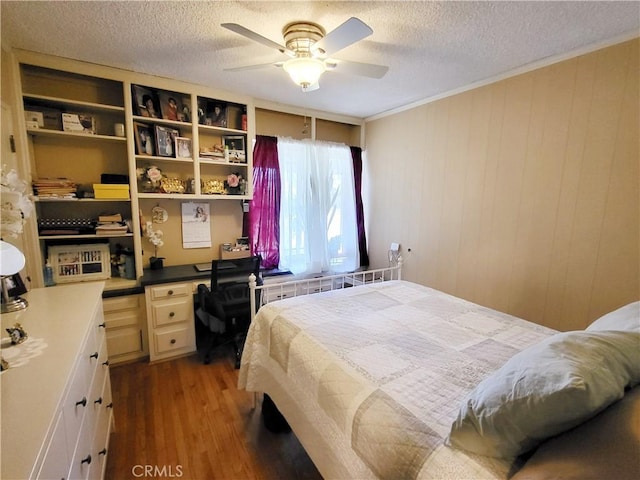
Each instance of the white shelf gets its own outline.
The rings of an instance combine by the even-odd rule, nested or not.
[[[55,198],[39,197],[35,197],[35,202],[50,203],[78,202],[129,202],[132,200],[129,198],[107,198],[103,199],[99,198]]]
[[[233,162],[227,161],[223,159],[211,159],[204,157],[199,157],[199,162],[202,164],[220,165],[231,166],[238,166],[247,167],[248,164],[245,162]]]
[[[165,157],[161,156],[141,155],[139,154],[135,156],[136,160],[167,162],[189,163],[193,163],[193,158],[185,158]]]
[[[224,127],[220,127],[198,124],[199,130],[204,131],[208,131],[217,133],[230,134],[247,135],[247,132],[243,130],[228,128]]]
[[[64,98],[54,97],[42,95],[30,94],[23,94],[23,99],[31,104],[36,103],[44,106],[51,107],[52,105],[71,106],[77,110],[88,111],[94,111],[98,110],[100,111],[124,113],[125,110],[123,106],[117,106],[81,101],[72,100]]]
[[[28,134],[36,136],[41,136],[65,138],[80,138],[90,140],[95,140],[121,142],[126,142],[126,137],[118,137],[110,135],[105,135],[85,133],[78,133],[40,128],[33,129],[27,129]]]
[[[150,117],[146,117],[137,115],[133,115],[132,118],[134,122],[145,123],[168,125],[173,126],[178,128],[182,127],[186,127],[190,131],[192,127],[192,122],[186,122]]]
[[[124,238],[129,237],[133,237],[133,233],[127,233],[125,234],[104,235],[88,234],[80,234],[58,235],[40,235],[38,240],[50,240],[65,239],[63,240],[72,239],[98,239],[102,238],[107,239],[122,237]]]
[[[210,200],[214,199],[219,200],[246,200],[251,198],[246,195],[213,194],[202,194],[198,195],[194,194],[174,194],[152,193],[140,193],[136,196],[141,199],[175,199],[188,201],[199,200]]]

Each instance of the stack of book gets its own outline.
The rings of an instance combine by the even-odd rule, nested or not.
[[[96,227],[96,235],[115,236],[120,235],[124,235],[127,233],[128,229],[127,225],[123,222],[122,217],[118,212],[114,214],[103,214],[98,216],[98,223]]]
[[[39,178],[33,182],[34,193],[41,198],[68,199],[72,199],[76,198],[77,184],[69,179],[63,178],[57,178],[53,179],[49,178]]]

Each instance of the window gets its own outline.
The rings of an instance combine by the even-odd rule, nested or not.
[[[281,185],[280,224],[280,269],[290,269],[293,273],[345,272],[355,270],[359,265],[358,239],[353,168],[353,162],[350,150],[346,145],[323,142],[302,141],[279,137],[277,146]]]

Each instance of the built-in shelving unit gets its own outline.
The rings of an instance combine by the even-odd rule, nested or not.
[[[62,244],[107,243],[112,255],[122,251],[133,252],[135,259],[135,278],[121,278],[114,267],[112,278],[107,281],[107,289],[121,289],[136,286],[143,271],[143,241],[139,215],[140,201],[159,200],[246,200],[252,197],[252,156],[247,118],[253,111],[252,100],[239,96],[225,99],[226,94],[197,85],[27,52],[16,52],[19,77],[19,92],[25,120],[24,130],[32,180],[66,178],[78,186],[78,198],[37,196],[35,204],[38,226],[45,220],[97,220],[101,214],[120,214],[130,228],[125,234],[98,234],[88,231],[37,231],[37,241],[41,255],[33,267],[41,271],[47,259],[49,246]],[[103,183],[103,174],[128,182],[129,198],[92,198],[93,185]],[[158,185],[147,185],[142,175],[150,166],[161,170],[163,181]],[[225,182],[232,173],[242,178],[244,189],[228,188]],[[225,140],[240,146],[235,159],[224,156]],[[151,135],[150,155],[140,136],[140,126],[146,127]],[[186,139],[181,146],[190,144],[190,149],[177,154],[175,138]],[[212,117],[218,106],[224,112],[222,124]],[[150,94],[153,103],[148,109],[143,103],[144,94]],[[74,120],[81,131],[71,131],[69,122]],[[161,139],[165,140],[162,151],[158,143]]]

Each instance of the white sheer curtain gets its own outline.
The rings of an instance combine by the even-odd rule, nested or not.
[[[286,138],[278,137],[278,152],[281,181],[280,233],[280,268],[290,270],[294,273],[342,272],[355,270],[359,264],[359,257],[352,156],[349,147],[343,144]]]

